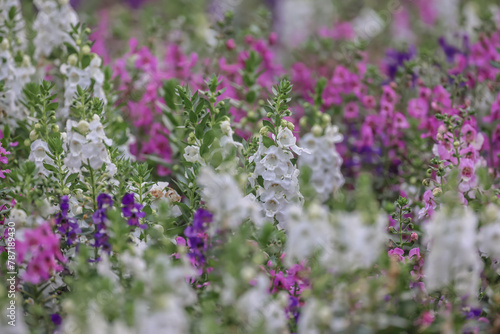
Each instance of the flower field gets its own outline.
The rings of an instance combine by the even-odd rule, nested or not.
[[[132,0],[128,1],[0,0],[0,333],[134,334],[347,333],[500,333],[500,4],[495,0],[314,0]]]

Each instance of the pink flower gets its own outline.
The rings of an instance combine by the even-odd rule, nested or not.
[[[462,139],[473,147],[478,150],[481,149],[482,146],[484,142],[484,138],[482,134],[477,132],[470,124],[465,124],[462,128],[461,133],[462,135]]]
[[[271,32],[268,39],[269,45],[275,45],[277,43],[278,37],[277,33],[273,32]]]
[[[435,202],[432,190],[428,189],[430,190],[425,191],[424,195],[424,199],[425,207],[420,210],[418,215],[419,219],[425,217],[423,216],[427,216],[431,217],[434,212],[434,209],[438,206]]]
[[[376,101],[374,96],[368,95],[364,96],[363,95],[362,100],[363,106],[367,109],[375,109],[376,105]]]
[[[410,236],[410,241],[413,242],[418,240],[418,234],[414,232],[412,232]],[[411,256],[411,251],[410,254]]]
[[[357,117],[359,112],[359,108],[356,102],[350,102],[346,104],[344,111],[344,117],[347,119],[352,119]]]
[[[236,46],[234,39],[230,39],[226,41],[226,48],[229,50],[233,50]]]
[[[51,226],[48,222],[46,222],[34,229],[26,230],[23,241],[16,241],[16,249],[18,253],[17,261],[19,265],[23,264],[27,259],[26,270],[23,279],[34,284],[38,284],[49,279],[54,272],[64,269],[59,263],[67,262],[61,252],[60,247],[59,237],[53,233]]]
[[[469,159],[462,159],[459,166],[459,170],[460,174],[461,182],[459,185],[459,190],[463,193],[467,192],[472,188],[476,186],[478,182],[475,173],[475,166],[473,161]]]
[[[395,248],[388,251],[388,255],[394,257],[400,261],[404,261],[404,256],[403,258],[404,252],[402,249],[398,248]]]
[[[413,99],[409,100],[408,107],[408,114],[413,117],[418,118],[422,118],[426,116],[428,111],[428,105],[427,101],[421,98],[415,98],[417,99]]]

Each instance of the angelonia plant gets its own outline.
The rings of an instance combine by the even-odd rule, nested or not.
[[[0,333],[173,333],[301,333],[500,333],[500,11],[497,1],[425,1],[364,4],[360,9],[336,0],[330,26],[293,32],[288,20],[318,5],[310,1],[275,1],[270,8],[256,11],[252,23],[244,21],[245,1],[239,11],[218,12],[222,1],[213,1],[207,10],[195,3],[172,4],[163,15],[157,2],[130,1],[135,9],[112,5],[96,13],[79,14],[71,5],[84,6],[83,2],[63,0],[0,0],[0,327]]]

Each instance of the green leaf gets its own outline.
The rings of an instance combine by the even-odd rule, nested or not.
[[[264,136],[263,138],[263,142],[264,146],[268,147],[267,148],[276,144],[274,142],[270,137]]]
[[[174,101],[175,97],[176,88],[178,87],[178,81],[174,79],[170,79],[172,80],[165,81],[163,85],[164,94],[163,98],[164,96],[165,103],[170,109],[174,110],[178,109]]]
[[[500,62],[495,61],[491,60],[490,61],[491,66],[492,66],[497,69],[500,69]]]
[[[215,131],[212,129],[211,129],[204,134],[203,139],[203,144],[207,145],[208,146],[214,141],[215,137]]]
[[[47,170],[52,172],[57,173],[59,172],[57,168],[55,166],[44,163],[43,164],[43,165]]]
[[[74,174],[70,174],[66,179],[65,182],[66,184],[71,183],[78,177],[79,173],[72,173]]]
[[[207,101],[203,99],[202,98],[196,107],[196,110],[195,111],[196,115],[201,115],[201,114],[206,102]]]
[[[268,127],[269,130],[273,132],[274,132],[275,126],[271,122],[267,120],[263,120],[263,125]]]
[[[195,134],[196,138],[201,139],[203,138],[203,134],[206,126],[207,120],[208,122],[209,117],[205,116],[202,120],[195,128]]]

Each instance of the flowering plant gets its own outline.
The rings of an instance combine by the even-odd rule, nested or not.
[[[162,1],[129,1],[131,8],[110,2],[98,10],[97,3],[61,0],[0,0],[0,299],[0,307],[8,312],[0,318],[0,333],[497,333],[500,329],[500,10],[496,1],[426,1],[392,3],[324,1],[271,1],[256,11],[246,2],[211,1],[207,9],[195,2],[169,1],[169,13],[161,11]]]

